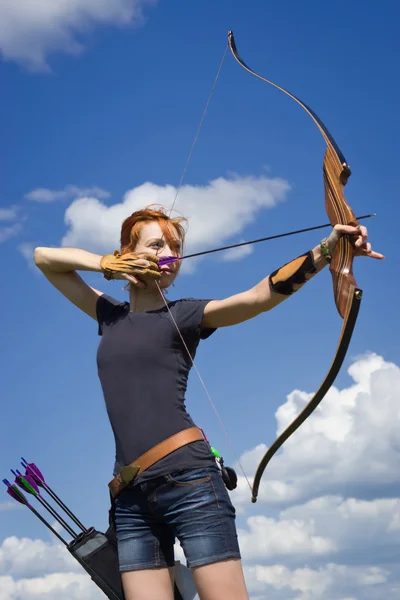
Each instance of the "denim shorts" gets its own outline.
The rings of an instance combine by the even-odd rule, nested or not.
[[[120,571],[130,571],[174,566],[174,545],[176,537],[180,542],[185,555],[188,567],[196,567],[228,559],[239,559],[240,555],[235,524],[235,511],[219,470],[216,466],[168,474],[124,489],[115,499],[115,520],[118,548]]]

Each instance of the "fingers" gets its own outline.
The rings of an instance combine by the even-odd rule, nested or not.
[[[355,226],[340,224],[334,225],[334,230],[342,235],[346,234],[356,236],[361,238],[365,243],[368,237],[368,231],[366,227],[362,225],[355,227]]]
[[[356,251],[356,255],[362,256],[366,256],[380,260],[384,259],[386,257],[382,254],[374,251],[372,249],[371,243],[367,242],[368,233],[366,226],[361,226],[357,229],[359,229],[359,237],[355,240],[354,245]]]
[[[156,254],[140,253],[127,253],[123,255],[123,260],[129,262],[133,262],[134,264],[138,264],[147,267],[154,266],[158,266],[159,258]]]
[[[357,228],[358,230],[358,236],[355,242],[355,246],[359,245],[360,247],[365,244],[367,243],[368,236],[368,232],[366,227],[361,225]]]
[[[373,251],[371,244],[367,241],[368,237],[368,232],[367,227],[360,225],[357,227],[347,225],[338,224],[333,228],[342,235],[346,234],[352,236],[352,244],[355,250],[355,256],[367,256],[374,259],[381,260],[385,258],[383,254]]]
[[[152,263],[158,264],[159,260],[159,258],[157,255],[153,254],[148,254],[144,253],[139,255],[142,256],[147,260]]]
[[[384,255],[380,253],[374,252],[376,251],[371,251],[368,256],[372,258],[374,258],[380,260],[385,259],[385,255]]]
[[[159,279],[161,276],[161,272],[158,263],[158,258],[156,255],[143,253],[139,254],[131,253],[126,253],[123,257],[124,268],[129,274],[134,275],[138,274],[154,279]]]
[[[385,258],[383,254],[373,251],[370,243],[368,243],[357,251],[356,252],[356,256],[367,256],[374,259],[381,260]]]

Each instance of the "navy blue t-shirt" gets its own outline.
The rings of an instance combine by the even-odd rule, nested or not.
[[[131,312],[129,302],[120,302],[107,295],[98,297],[96,309],[101,339],[97,354],[98,372],[103,391],[107,411],[115,438],[116,450],[116,463],[114,473],[118,473],[121,466],[129,464],[149,449],[178,432],[195,425],[186,409],[185,398],[188,377],[192,363],[166,307],[141,313]],[[167,303],[193,359],[200,340],[209,337],[215,330],[201,327],[204,309],[209,300],[183,299]],[[216,464],[207,442],[198,441],[177,450],[154,465],[135,479],[135,483],[164,474],[189,468],[196,468]]]

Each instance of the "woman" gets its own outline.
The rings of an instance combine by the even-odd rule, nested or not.
[[[218,328],[243,322],[273,308],[287,298],[327,265],[341,235],[350,234],[354,241],[355,254],[381,259],[383,255],[373,252],[367,240],[367,228],[336,225],[329,236],[313,249],[275,271],[249,290],[222,300],[183,299],[167,302],[163,293],[174,281],[179,271],[179,262],[159,267],[160,257],[182,255],[184,238],[183,219],[171,219],[163,211],[146,208],[131,215],[122,224],[120,253],[102,256],[71,248],[35,248],[35,262],[51,283],[73,303],[98,322],[100,341],[97,357],[98,371],[116,444],[116,467],[110,489],[115,498],[115,516],[120,568],[126,600],[173,600],[174,540],[179,539],[202,600],[247,600],[248,596],[244,580],[235,526],[235,512],[209,447],[199,433],[185,408],[185,395],[187,379],[199,341],[208,337]],[[120,302],[87,285],[75,271],[103,272],[106,279],[126,279],[129,283],[129,302]]]

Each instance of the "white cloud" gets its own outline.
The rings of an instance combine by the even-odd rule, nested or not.
[[[39,271],[38,270],[35,265],[33,258],[35,245],[31,243],[27,242],[17,245],[17,249],[27,262],[29,268],[33,270],[35,273]]]
[[[11,502],[4,502],[0,503],[0,512],[3,511],[13,510],[18,509],[18,503],[17,505],[15,501]]]
[[[47,188],[37,188],[26,194],[25,193],[25,198],[40,203],[49,203],[62,200],[70,200],[90,196],[94,196],[98,198],[109,198],[110,193],[102,189],[95,186],[87,188],[83,188],[73,185],[68,185],[62,190],[51,190]]]
[[[360,500],[356,498],[345,498],[337,496],[316,497],[301,505],[293,506],[281,512],[279,518],[284,521],[303,523],[305,528],[314,527],[313,531],[331,542],[332,546],[342,553],[348,552],[357,557],[358,561],[369,561],[371,554],[371,548],[374,547],[375,557],[379,551],[386,553],[386,560],[392,559],[396,561],[399,551],[399,539],[396,527],[400,517],[400,498],[379,498],[371,500]]]
[[[385,570],[374,566],[362,567],[351,567],[344,565],[330,563],[319,568],[313,569],[309,567],[300,568],[292,570],[283,565],[279,564],[265,567],[260,565],[245,568],[246,580],[250,589],[254,594],[251,598],[274,600],[285,600],[290,598],[294,600],[351,600],[356,598],[362,600],[377,599],[396,600],[396,590],[392,594],[388,584],[387,593],[383,592],[382,585],[388,583],[389,573]],[[356,591],[356,596],[349,596],[346,590]],[[378,588],[372,590],[372,596],[369,588]],[[296,596],[292,592],[300,592]]]
[[[223,261],[227,261],[228,262],[240,260],[248,256],[253,253],[253,247],[249,245],[241,246],[242,247],[233,248],[223,252],[221,257]]]
[[[41,71],[49,70],[47,59],[51,53],[60,52],[78,56],[84,49],[84,36],[97,26],[119,26],[140,25],[144,22],[142,9],[147,5],[155,4],[156,0],[8,0],[0,0],[0,50],[4,59],[18,62],[32,70]]]
[[[7,227],[0,227],[0,244],[5,242],[9,240],[10,238],[14,237],[20,232],[22,227],[20,223],[16,223],[12,225]]]
[[[337,548],[335,542],[331,539],[317,535],[315,525],[312,519],[283,519],[277,520],[263,516],[254,516],[247,520],[248,529],[238,529],[241,550],[247,562],[259,557],[266,559],[283,555],[306,555],[308,559],[313,555],[321,555],[334,553]]]
[[[292,503],[314,496],[335,493],[363,493],[366,497],[380,486],[386,490],[386,495],[400,483],[400,448],[398,442],[398,425],[400,418],[400,368],[393,363],[385,362],[383,358],[371,353],[354,362],[347,371],[355,383],[342,390],[332,387],[316,411],[283,446],[281,452],[272,459],[264,474],[259,491],[259,502],[271,504]],[[277,434],[284,430],[303,408],[313,394],[296,390],[287,396],[287,401],[276,411]],[[263,443],[244,455],[241,461],[248,473],[253,472],[267,448]],[[238,500],[243,501],[242,494]]]
[[[10,576],[0,577],[0,600],[44,600],[79,600],[103,600],[105,596],[103,592],[93,583],[88,575],[82,569],[82,573],[55,573],[41,577],[15,580]]]
[[[186,237],[185,252],[190,253],[210,248],[219,245],[240,232],[256,218],[263,209],[270,208],[285,200],[289,187],[287,182],[279,178],[231,176],[233,177],[215,179],[205,186],[184,185],[173,209],[189,219],[189,229]],[[63,246],[79,247],[100,253],[109,252],[119,247],[120,228],[123,220],[133,212],[150,204],[162,205],[167,208],[171,207],[177,190],[171,185],[161,186],[148,182],[129,191],[125,195],[122,202],[108,206],[93,197],[82,198],[75,201],[66,209],[65,218],[68,230],[62,241]],[[187,270],[193,267],[194,262],[185,261],[182,266]]]
[[[243,477],[239,477],[239,489],[232,493],[232,500],[243,520],[237,526],[247,585],[252,600],[396,600],[400,595],[400,571],[398,561],[400,549],[400,509],[398,459],[398,426],[399,368],[373,353],[355,360],[348,371],[353,380],[347,388],[334,390],[307,424],[303,435],[299,429],[296,442],[284,446],[281,455],[272,462],[266,473],[267,483],[260,488],[259,503],[251,505],[249,490]],[[24,539],[8,538],[0,548],[0,600],[32,600],[60,598],[96,600],[98,591],[65,550],[59,545]],[[309,395],[295,390],[277,412],[278,430],[282,429],[303,406]],[[263,447],[259,445],[242,458],[247,469],[253,470]],[[175,544],[176,557],[185,563],[180,545]]]
[[[3,209],[5,208],[0,208],[0,221],[7,221],[15,219],[17,215],[17,208],[15,207],[10,207],[12,208]]]
[[[44,573],[49,574],[59,572],[70,572],[75,571],[80,572],[81,568],[79,564],[65,549],[60,543],[50,543],[38,539],[34,540],[27,538],[19,538],[12,536],[4,540],[0,546],[0,575],[10,575],[24,578],[42,576]]]
[[[0,244],[5,242],[14,237],[21,231],[22,227],[22,222],[16,222],[6,226],[0,226]],[[8,208],[0,208],[0,222],[6,222],[13,221],[17,218],[19,210],[19,206],[11,206]],[[26,219],[20,219],[22,221]]]

